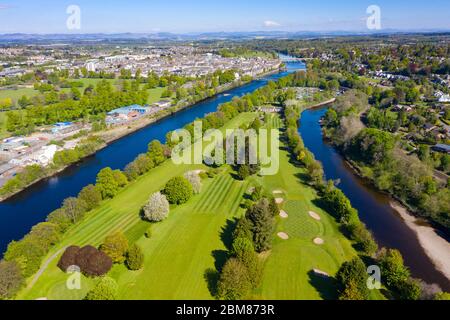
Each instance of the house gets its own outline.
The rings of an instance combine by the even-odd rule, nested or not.
[[[438,101],[441,103],[450,103],[450,95],[446,94],[448,95],[442,95],[439,99]]]
[[[436,144],[436,145],[432,147],[432,151],[433,150],[437,152],[440,152],[450,154],[450,145],[444,144]]]
[[[425,123],[423,127],[426,132],[430,132],[434,130],[435,128],[436,130],[436,126],[432,124],[428,123]]]
[[[172,102],[169,100],[162,100],[160,101],[159,101],[153,104],[153,106],[163,109],[168,108],[172,106]]]
[[[115,109],[107,113],[106,122],[109,124],[117,123],[137,118],[149,112],[149,108],[138,105],[131,105],[129,106],[123,107]]]

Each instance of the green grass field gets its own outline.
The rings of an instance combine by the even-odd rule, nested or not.
[[[270,192],[280,190],[285,201],[283,208],[290,216],[286,219],[277,218],[277,232],[283,231],[289,235],[289,240],[281,240],[274,233],[274,245],[272,250],[264,255],[266,265],[262,285],[252,297],[263,299],[314,299],[333,298],[334,282],[311,275],[311,269],[316,268],[334,275],[343,261],[350,259],[356,254],[349,241],[339,233],[337,225],[329,215],[313,204],[317,197],[315,191],[301,182],[303,171],[290,163],[288,153],[282,149],[280,156],[281,170],[274,176],[253,178],[246,181],[238,181],[232,178],[230,167],[213,179],[204,180],[203,190],[185,205],[172,208],[169,218],[153,227],[152,239],[146,239],[143,235],[149,224],[139,219],[139,211],[151,194],[161,189],[170,178],[192,170],[206,168],[201,165],[174,165],[170,160],[153,170],[129,186],[113,199],[103,203],[101,207],[90,213],[86,219],[66,234],[62,243],[52,250],[48,257],[68,245],[99,245],[108,234],[116,230],[123,230],[131,243],[135,241],[142,247],[145,254],[144,269],[135,272],[129,271],[122,265],[114,267],[109,274],[119,282],[119,299],[213,299],[208,283],[213,271],[225,261],[227,245],[231,232],[230,225],[234,219],[245,213],[240,205],[247,190],[257,180]],[[92,280],[82,277],[82,290],[69,291],[65,286],[68,276],[56,267],[58,259],[54,259],[33,286],[23,290],[18,299],[35,299],[43,297],[50,299],[81,299],[92,286]],[[257,116],[252,113],[244,113],[230,121],[222,130],[239,127],[242,123],[249,123]],[[321,215],[321,221],[315,221],[307,213],[311,210]],[[312,239],[319,236],[326,241],[322,246],[314,245]],[[282,123],[276,117],[270,120],[270,126],[277,127]]]

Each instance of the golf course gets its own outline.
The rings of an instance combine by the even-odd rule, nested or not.
[[[81,275],[81,289],[69,290],[66,284],[71,275],[62,272],[57,266],[60,255],[67,246],[101,245],[106,236],[116,231],[123,231],[129,242],[138,244],[142,248],[145,258],[143,269],[131,272],[123,264],[115,265],[108,275],[118,283],[119,288],[118,299],[214,299],[212,284],[217,270],[227,258],[227,252],[235,218],[243,216],[245,210],[241,205],[245,196],[256,183],[261,184],[266,191],[273,194],[280,206],[280,215],[277,219],[277,229],[273,236],[273,249],[260,255],[265,264],[262,285],[252,293],[251,299],[336,299],[333,277],[343,262],[349,260],[357,254],[351,243],[339,232],[337,223],[331,216],[317,206],[318,195],[315,190],[303,182],[304,169],[291,164],[290,155],[281,142],[280,155],[280,169],[275,176],[253,177],[243,181],[237,180],[231,167],[223,166],[215,177],[203,179],[202,193],[195,195],[186,205],[172,206],[168,219],[153,225],[151,238],[143,236],[150,225],[141,219],[140,212],[150,195],[162,189],[169,179],[194,170],[209,170],[205,165],[175,165],[170,159],[131,183],[112,199],[105,201],[65,234],[63,239],[47,256],[39,272],[28,279],[27,285],[19,294],[18,299],[82,299],[94,285],[95,281]],[[250,123],[257,117],[257,113],[241,113],[226,124],[221,130],[237,128]],[[283,124],[277,115],[270,115],[266,125],[270,127],[278,127]]]

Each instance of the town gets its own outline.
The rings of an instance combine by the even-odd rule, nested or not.
[[[127,47],[99,48],[93,49],[88,47],[74,50],[66,46],[48,46],[1,47],[0,52],[3,59],[0,63],[0,83],[4,83],[0,91],[0,105],[4,116],[0,116],[3,122],[0,126],[7,127],[14,113],[19,114],[29,104],[21,104],[25,99],[32,106],[42,105],[37,96],[43,93],[44,99],[50,105],[66,99],[79,100],[79,89],[85,89],[103,79],[121,81],[136,81],[147,83],[156,79],[156,84],[148,86],[151,97],[142,104],[120,104],[108,106],[101,121],[106,129],[124,126],[143,118],[154,118],[174,106],[191,104],[184,97],[198,82],[221,73],[229,73],[230,77],[225,80],[218,79],[216,86],[209,82],[208,86],[219,92],[227,88],[219,86],[235,81],[245,81],[279,69],[282,65],[276,55],[224,57],[219,52],[211,53],[206,48],[181,45],[161,48],[143,47],[132,49]],[[57,152],[64,150],[73,150],[82,141],[81,137],[92,130],[92,121],[75,119],[49,124],[39,125],[25,135],[14,136],[16,130],[3,132],[4,139],[0,146],[0,187],[26,167],[32,165],[48,166]],[[175,88],[171,81],[172,76],[181,79],[181,87]],[[45,97],[57,93],[61,96],[53,101],[48,101]],[[65,84],[53,79],[61,76],[65,77]],[[61,98],[65,93],[67,97]],[[94,121],[99,121],[97,116]]]

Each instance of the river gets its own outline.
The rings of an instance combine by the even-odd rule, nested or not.
[[[114,169],[122,169],[140,154],[147,151],[148,142],[157,139],[164,142],[166,133],[183,127],[194,120],[217,110],[218,106],[229,101],[235,96],[242,96],[255,90],[265,85],[272,80],[276,80],[300,69],[305,69],[305,64],[298,63],[286,63],[287,71],[271,75],[218,95],[163,119],[112,143],[92,156],[50,178],[43,180],[0,204],[0,254],[5,251],[10,241],[21,239],[34,225],[45,220],[48,214],[60,207],[64,199],[72,196],[76,196],[83,187],[95,181],[97,173],[103,168],[108,166]]]
[[[428,283],[437,283],[443,290],[450,291],[450,281],[440,272],[436,268],[421,246],[416,234],[405,223],[396,210],[391,207],[390,203],[392,199],[387,195],[378,192],[364,180],[357,176],[336,150],[324,141],[319,121],[326,112],[326,108],[305,110],[301,117],[301,124],[299,130],[306,146],[323,165],[326,178],[340,181],[338,186],[350,200],[353,206],[358,210],[361,219],[373,233],[376,240],[380,246],[399,249],[404,258],[406,264],[410,269],[413,276],[422,279]]]

